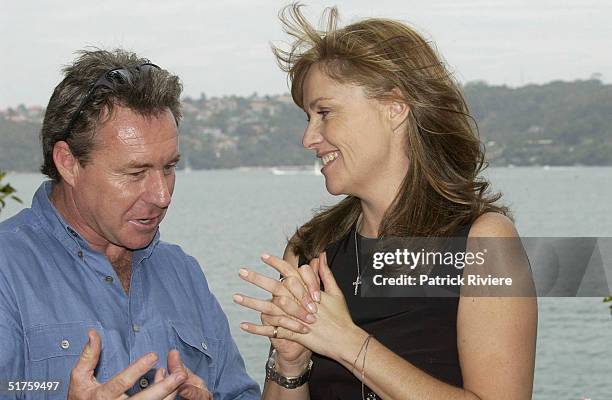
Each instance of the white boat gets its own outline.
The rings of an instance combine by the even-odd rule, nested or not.
[[[321,166],[319,160],[316,160],[312,167],[304,166],[294,166],[274,167],[270,169],[273,175],[280,175],[278,176],[287,175],[312,175],[321,176]]]
[[[186,174],[188,174],[192,172],[192,168],[191,166],[188,158],[186,158],[185,161],[185,165],[183,171]]]

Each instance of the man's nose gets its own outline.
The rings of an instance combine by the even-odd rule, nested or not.
[[[150,176],[150,178],[147,184],[147,200],[153,204],[160,208],[166,208],[170,205],[172,195],[171,190],[171,177],[167,176],[161,171],[155,171]]]

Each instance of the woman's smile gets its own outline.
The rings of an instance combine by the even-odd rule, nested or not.
[[[318,156],[322,159],[321,160],[323,165],[321,171],[325,170],[336,160],[341,157],[341,155],[340,151],[332,151]]]

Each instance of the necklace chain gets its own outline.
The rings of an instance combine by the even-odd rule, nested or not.
[[[359,286],[362,284],[360,266],[359,258],[358,239],[357,234],[359,227],[359,225],[361,221],[362,215],[360,215],[356,224],[355,229],[354,237],[355,245],[356,265],[357,269],[357,273],[355,281],[352,283],[354,287],[354,295],[356,296],[359,290]]]
[[[352,284],[355,288],[354,293],[355,297],[359,291],[360,286],[363,282],[362,281],[362,276],[365,272],[367,268],[367,263],[364,267],[363,273],[360,268],[359,254],[358,239],[358,232],[363,219],[363,214],[360,214],[356,223],[355,228],[354,236],[356,261],[357,273],[355,280]],[[380,236],[379,240],[383,238]]]

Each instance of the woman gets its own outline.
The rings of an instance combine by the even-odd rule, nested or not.
[[[260,312],[262,324],[241,323],[246,332],[270,337],[273,349],[267,370],[263,399],[377,399],[530,399],[533,381],[537,316],[535,298],[448,297],[442,298],[362,298],[364,265],[360,265],[361,248],[377,238],[394,236],[463,237],[464,250],[466,238],[518,236],[505,208],[494,204],[501,196],[488,193],[488,183],[477,178],[483,167],[483,155],[462,95],[433,49],[418,33],[400,22],[382,19],[367,19],[338,29],[336,8],[327,15],[327,30],[322,33],[315,30],[302,15],[298,4],[286,8],[281,18],[295,42],[289,51],[274,50],[279,62],[289,74],[293,99],[309,118],[302,144],[321,158],[327,190],[333,195],[346,194],[346,199],[325,210],[297,230],[286,249],[283,260],[265,254],[261,259],[285,277],[278,281],[242,268],[240,277],[272,293],[272,300],[261,300],[240,295],[233,297],[237,303]]]

